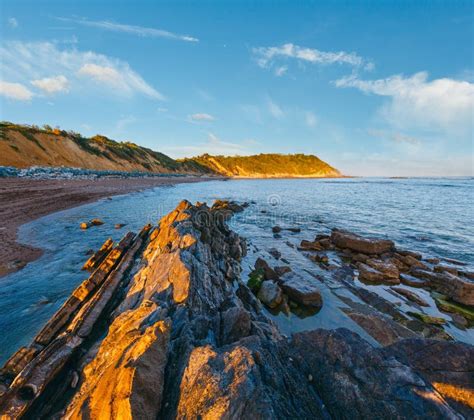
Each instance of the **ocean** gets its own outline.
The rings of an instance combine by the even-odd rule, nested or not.
[[[474,178],[413,178],[409,179],[355,178],[350,179],[301,179],[212,181],[192,184],[182,184],[114,197],[53,214],[22,226],[19,233],[20,241],[44,249],[44,255],[20,271],[0,278],[0,363],[4,362],[19,346],[28,344],[42,326],[62,304],[72,291],[88,274],[80,270],[87,258],[86,253],[89,249],[97,250],[109,236],[118,241],[128,230],[137,231],[146,223],[156,223],[183,199],[211,203],[218,198],[252,203],[245,211],[236,215],[230,223],[231,227],[248,240],[249,254],[242,263],[244,281],[258,255],[270,259],[270,248],[277,248],[294,269],[309,272],[315,265],[294,248],[303,239],[313,240],[316,234],[328,233],[335,227],[366,235],[390,239],[402,248],[420,252],[425,256],[449,258],[459,260],[467,264],[466,270],[474,270]],[[370,341],[370,337],[339,310],[342,304],[326,286],[320,285],[324,303],[323,309],[315,315],[301,318],[294,315],[270,314],[285,334],[307,329],[345,327],[353,329]],[[473,330],[461,330],[449,324],[447,331],[458,340],[474,343]],[[276,226],[301,228],[301,233],[283,231],[280,239],[273,238],[271,227]],[[79,228],[80,222],[100,217],[105,224],[84,231]],[[395,297],[382,286],[374,286],[388,300],[395,301]],[[446,317],[433,304],[424,311],[432,315]],[[116,223],[127,224],[120,230],[113,229]],[[431,303],[428,291],[422,296]]]

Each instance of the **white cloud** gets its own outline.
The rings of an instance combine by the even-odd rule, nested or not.
[[[318,120],[316,116],[313,112],[309,111],[305,113],[305,121],[308,127],[313,128],[317,125],[318,121]]]
[[[335,85],[341,88],[354,87],[367,94],[372,94],[389,97],[390,101],[381,108],[380,112],[384,119],[396,127],[403,128],[439,129],[448,131],[464,129],[472,127],[474,111],[474,84],[466,81],[444,78],[428,81],[428,74],[424,72],[419,72],[410,77],[396,75],[385,79],[373,80],[361,80],[354,76],[345,77],[336,81]]]
[[[190,120],[197,121],[204,121],[208,122],[216,120],[215,119],[212,115],[205,113],[196,113],[194,114],[193,114],[188,117]]]
[[[8,26],[11,28],[17,28],[18,26],[18,22],[16,18],[11,17],[11,18],[8,19]]]
[[[60,17],[59,20],[67,22],[73,22],[81,25],[103,29],[109,31],[126,33],[143,37],[156,37],[172,39],[190,42],[199,42],[197,38],[186,35],[182,35],[160,29],[118,23],[106,20],[101,21],[97,21],[85,19],[78,19],[64,18]]]
[[[42,90],[46,93],[50,95],[55,93],[64,92],[68,92],[69,88],[69,82],[67,78],[62,75],[46,78],[31,81],[32,85]]]
[[[0,81],[0,95],[11,99],[23,101],[27,101],[32,100],[33,94],[27,87],[22,84],[18,83],[12,83]]]
[[[373,64],[355,53],[350,53],[342,51],[336,52],[327,52],[295,45],[291,43],[288,43],[280,46],[266,47],[259,47],[252,50],[256,57],[258,65],[263,68],[269,68],[277,59],[294,59],[303,62],[325,65],[336,64],[344,64],[359,68],[364,67],[367,69],[373,68]],[[282,74],[286,71],[286,67],[279,67],[279,69],[284,69]],[[279,71],[277,67],[276,74],[280,76]]]
[[[268,101],[268,109],[271,115],[276,118],[281,118],[284,116],[284,112],[279,105],[274,102],[269,98]]]
[[[0,73],[6,78],[19,82],[27,83],[31,80],[41,80],[47,78],[51,78],[51,74],[62,74],[69,82],[69,90],[84,93],[97,93],[98,90],[107,92],[113,95],[131,96],[137,94],[145,95],[153,99],[163,100],[164,96],[150,85],[124,61],[90,51],[81,51],[70,45],[61,48],[56,44],[48,42],[34,42],[6,41],[0,48]]]
[[[279,66],[281,67],[277,67],[274,72],[277,77],[281,77],[282,76],[287,72],[288,68],[287,66]]]

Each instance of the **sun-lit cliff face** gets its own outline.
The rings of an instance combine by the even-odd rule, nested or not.
[[[250,156],[237,156],[233,157],[204,155],[189,159],[175,160],[166,155],[130,142],[118,142],[101,135],[87,138],[75,132],[56,129],[45,126],[43,128],[2,122],[0,126],[0,166],[11,166],[19,168],[27,168],[33,166],[60,167],[72,167],[96,170],[132,171],[159,173],[175,173],[212,175],[232,177],[274,178],[283,177],[341,177],[340,172],[315,156],[299,154],[292,155],[270,154],[262,154]]]
[[[221,156],[211,156],[207,154],[192,159],[190,160],[197,163],[202,167],[206,167],[225,176],[233,177],[277,178],[288,177],[292,178],[305,177],[340,177],[342,173],[317,157],[313,155],[295,154],[290,155],[274,154],[262,154],[250,156],[235,156],[231,157]]]

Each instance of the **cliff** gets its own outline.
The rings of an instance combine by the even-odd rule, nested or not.
[[[33,166],[66,167],[71,167],[96,170],[131,171],[162,173],[192,173],[196,174],[211,173],[211,171],[196,164],[192,166],[185,166],[164,154],[137,145],[131,142],[118,142],[101,135],[97,135],[91,138],[84,138],[80,134],[57,129],[32,127],[13,124],[4,122],[0,124],[0,165],[24,168]]]
[[[26,168],[34,166],[49,167],[69,167],[95,170],[132,171],[170,174],[174,173],[200,175],[211,175],[231,177],[251,177],[264,178],[287,177],[337,177],[342,175],[338,171],[315,156],[298,154],[294,155],[264,154],[251,156],[233,157],[203,155],[195,158],[175,160],[166,155],[130,142],[118,142],[101,135],[97,135],[91,138],[86,138],[75,132],[56,129],[21,125],[4,122],[0,124],[0,166],[10,166],[18,168]]]
[[[262,154],[250,156],[211,156],[206,154],[188,160],[184,160],[184,162],[192,161],[215,172],[231,177],[254,178],[281,178],[330,177],[340,177],[342,173],[317,157],[312,155],[296,154],[285,155],[279,154]]]
[[[76,290],[28,346],[19,350],[0,371],[0,413],[6,418],[159,418],[248,419],[319,418],[451,418],[468,417],[472,408],[473,382],[470,370],[474,354],[472,346],[457,342],[428,339],[412,332],[407,340],[400,336],[385,347],[374,347],[358,335],[346,329],[316,329],[284,336],[263,309],[262,284],[257,298],[250,282],[246,285],[241,279],[241,261],[247,251],[246,241],[230,229],[225,221],[246,207],[220,201],[210,208],[206,204],[183,201],[156,226],[147,225],[137,236],[130,232],[114,248],[107,243],[94,263],[95,270]],[[323,305],[316,280],[303,282],[296,277],[284,278],[288,273],[275,283],[271,279],[262,282],[275,288],[280,281],[285,292],[298,302]],[[365,239],[338,232],[332,239],[324,238],[325,244],[336,243],[365,253],[393,252],[392,243]],[[280,275],[260,261],[261,275],[278,279]],[[390,324],[388,318],[369,312],[380,323]],[[325,281],[330,282],[331,275],[328,271]]]

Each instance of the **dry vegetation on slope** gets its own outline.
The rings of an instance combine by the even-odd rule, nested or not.
[[[282,177],[341,177],[340,172],[315,156],[311,155],[297,154],[290,155],[272,154],[262,154],[250,156],[236,156],[232,157],[220,156],[211,156],[206,154],[192,159],[193,162],[226,176],[233,177],[277,178]]]
[[[99,170],[134,171],[160,173],[178,173],[214,175],[233,177],[275,178],[282,177],[341,177],[340,172],[315,156],[299,154],[290,155],[272,154],[262,154],[250,156],[236,156],[232,157],[204,155],[189,159],[175,160],[163,154],[130,142],[118,142],[101,135],[86,138],[76,132],[60,130],[46,125],[42,128],[35,126],[20,125],[2,121],[0,125],[0,166],[11,166],[19,168],[25,168],[33,166],[70,167]]]

